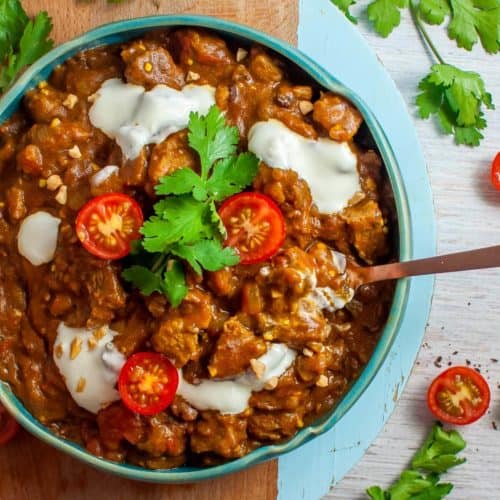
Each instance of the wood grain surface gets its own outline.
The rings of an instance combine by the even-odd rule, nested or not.
[[[22,437],[6,447],[0,449],[0,500],[81,500],[94,499],[125,500],[129,499],[146,500],[178,500],[192,498],[199,500],[274,500],[277,494],[277,462],[273,461],[227,477],[193,485],[174,486],[154,485],[130,481],[104,474],[60,453],[23,432]],[[183,13],[211,15],[247,24],[293,43],[296,38],[297,16],[297,0],[291,0],[170,0],[129,0],[117,5],[108,4],[105,0],[82,2],[75,0],[21,0],[30,15],[42,9],[47,10],[54,22],[53,38],[60,43],[101,24],[117,20],[149,15]]]

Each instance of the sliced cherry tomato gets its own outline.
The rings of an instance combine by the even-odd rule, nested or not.
[[[462,425],[471,423],[479,419],[488,409],[490,401],[490,389],[485,379],[475,370],[469,367],[457,366],[448,369],[441,373],[432,383],[428,390],[427,401],[430,411],[440,420],[451,424]]]
[[[168,407],[175,397],[179,381],[177,370],[167,357],[160,353],[148,352],[139,352],[128,358],[119,375],[118,388],[122,401],[130,410],[143,415],[154,415]]]
[[[496,190],[500,190],[500,152],[498,152],[492,162],[491,167],[491,181]]]
[[[273,200],[267,196],[254,192],[245,192],[233,196],[226,200],[219,209],[219,214],[223,222],[228,235],[224,245],[232,247],[239,253],[241,264],[252,264],[266,260],[275,255],[285,240],[286,230],[284,218],[279,208]]]
[[[14,419],[4,408],[4,407],[0,405],[0,446],[5,444],[8,442],[16,435],[20,428],[19,424]]]
[[[123,193],[111,193],[93,198],[82,207],[76,219],[76,232],[79,239],[88,252],[103,259],[119,259],[131,252],[131,242],[141,237],[139,231],[143,223],[143,216],[141,208],[133,198]]]

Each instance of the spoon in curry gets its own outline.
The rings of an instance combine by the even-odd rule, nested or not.
[[[480,269],[496,267],[500,267],[500,245],[477,249],[410,261],[402,262],[397,262],[381,265],[365,267],[349,267],[347,272],[350,285],[355,289],[362,285],[374,282],[396,279],[404,277]]]

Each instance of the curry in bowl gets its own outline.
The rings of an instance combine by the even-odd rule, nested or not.
[[[0,378],[9,383],[26,408],[54,433],[78,443],[97,456],[151,468],[173,468],[184,464],[208,465],[243,456],[258,447],[284,440],[334,407],[367,363],[386,321],[393,297],[393,284],[379,283],[363,286],[355,294],[346,279],[346,267],[386,262],[395,252],[392,194],[380,157],[372,147],[360,113],[345,98],[319,88],[295,68],[261,46],[243,47],[208,31],[192,29],[153,32],[132,42],[83,51],[56,68],[48,80],[26,94],[21,109],[0,127]]]

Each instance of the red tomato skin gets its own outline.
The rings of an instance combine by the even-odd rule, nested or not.
[[[0,418],[3,423],[4,419],[5,421],[0,431],[0,446],[2,446],[9,442],[12,438],[13,439],[20,429],[20,427],[16,420],[0,405]]]
[[[77,236],[86,250],[93,255],[100,258],[110,260],[116,260],[124,257],[129,254],[131,249],[130,245],[131,241],[140,237],[139,229],[143,224],[144,220],[142,210],[138,203],[131,197],[123,193],[107,193],[91,199],[81,208],[77,216],[75,224]],[[128,245],[124,245],[121,250],[109,251],[102,248],[98,248],[91,238],[86,228],[86,220],[95,208],[102,204],[104,205],[108,202],[118,202],[118,201],[130,203],[134,214],[136,229],[133,238],[129,241]]]
[[[500,152],[498,152],[492,162],[491,167],[491,182],[495,189],[500,190]]]
[[[255,256],[249,255],[241,255],[237,248],[234,249],[240,254],[240,263],[247,265],[253,264],[265,261],[274,256],[279,250],[283,244],[286,238],[286,224],[282,212],[276,203],[269,197],[263,194],[256,192],[244,192],[235,195],[225,200],[218,210],[219,214],[224,223],[224,218],[229,218],[231,213],[238,204],[244,205],[245,201],[255,202],[260,203],[268,209],[274,223],[272,237],[268,248],[259,252],[255,252]]]
[[[455,425],[467,425],[476,421],[484,415],[489,407],[491,396],[490,390],[488,384],[482,375],[475,370],[467,366],[454,366],[449,368],[436,377],[431,384],[428,390],[427,397],[427,405],[436,418],[443,422]],[[472,409],[472,413],[470,412],[464,416],[455,416],[445,412],[439,405],[437,401],[437,393],[443,385],[453,385],[452,377],[456,375],[460,375],[470,378],[480,391],[482,400],[478,409]]]
[[[136,413],[147,416],[151,416],[159,413],[166,409],[172,402],[175,397],[179,382],[179,376],[176,368],[166,356],[160,353],[152,352],[138,352],[128,358],[120,373],[118,383],[118,389],[123,403],[127,408]],[[146,360],[150,360],[155,363],[159,363],[164,368],[168,378],[168,383],[165,392],[159,398],[158,402],[154,404],[150,404],[146,407],[142,407],[135,402],[131,397],[128,390],[128,386],[131,370],[136,366],[140,365]]]

